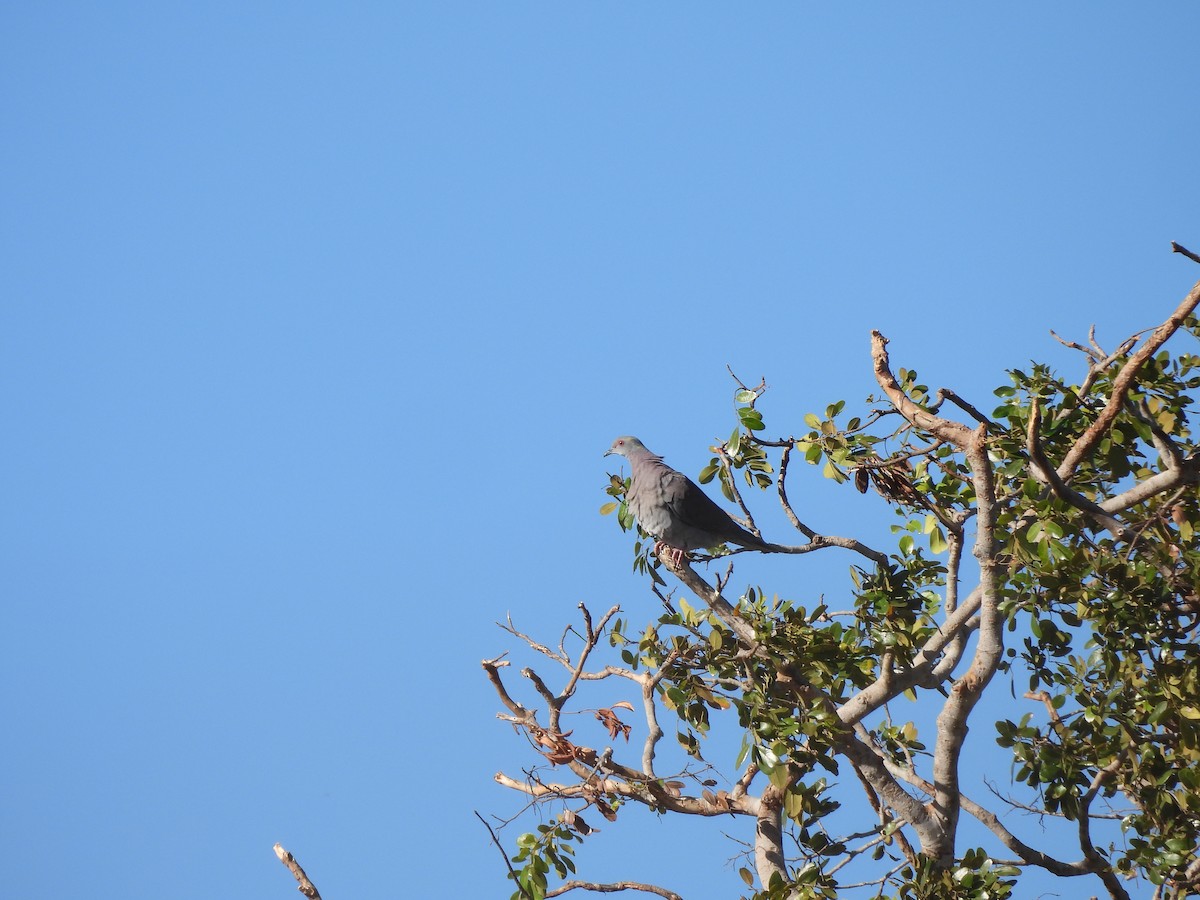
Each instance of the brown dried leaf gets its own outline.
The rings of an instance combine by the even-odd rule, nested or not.
[[[604,724],[608,731],[610,738],[615,738],[619,734],[623,734],[627,743],[630,736],[631,726],[622,722],[610,708],[599,708],[595,714],[596,718]]]
[[[868,469],[861,467],[854,468],[854,485],[860,493],[865,493],[868,488],[870,479]]]

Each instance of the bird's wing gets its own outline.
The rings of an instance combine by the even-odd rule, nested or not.
[[[707,532],[723,540],[742,531],[729,515],[719,506],[697,485],[681,473],[671,470],[670,475],[664,478],[664,501],[670,508],[679,521],[691,528]]]

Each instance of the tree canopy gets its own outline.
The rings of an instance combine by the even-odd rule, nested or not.
[[[482,663],[506,721],[529,738],[533,763],[520,777],[499,772],[495,779],[544,809],[545,819],[507,850],[518,897],[535,899],[588,889],[676,896],[669,884],[586,881],[576,872],[575,851],[602,818],[619,826],[623,807],[637,803],[671,816],[745,819],[743,877],[753,897],[1003,898],[1030,867],[1091,883],[1080,889],[1116,898],[1200,896],[1200,545],[1200,458],[1190,417],[1200,383],[1199,282],[1162,323],[1106,349],[1094,338],[1059,341],[1079,353],[1076,372],[1067,377],[1038,362],[1012,369],[991,400],[926,386],[914,369],[894,365],[886,336],[872,331],[870,357],[879,391],[856,410],[842,400],[780,427],[764,385],[736,387],[736,427],[696,478],[716,483],[755,533],[755,495],[772,493],[799,537],[765,536],[788,554],[845,553],[855,561],[845,583],[732,590],[728,547],[675,562],[638,533],[634,562],[665,610],[655,621],[637,625],[618,606],[596,615],[584,605],[560,641],[505,625],[511,637],[546,658],[515,683],[503,656]],[[817,471],[850,491],[876,494],[897,516],[890,534],[830,535],[789,501],[788,483]],[[1013,807],[1073,822],[1078,847],[1069,857],[1051,855],[1001,818]],[[613,679],[633,683],[641,708],[625,700],[596,707],[597,741],[577,734],[562,721],[585,685],[598,697]],[[994,754],[993,771],[1011,770],[1010,795],[964,779],[964,754]],[[728,780],[704,764],[719,727],[741,735]],[[992,722],[976,714],[991,691],[1015,692],[1026,712]],[[606,506],[622,529],[637,529],[623,501],[628,481],[614,473]],[[960,823],[967,816],[981,823],[990,838],[984,847],[963,846]]]

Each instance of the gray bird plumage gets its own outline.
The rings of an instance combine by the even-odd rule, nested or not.
[[[660,542],[680,551],[712,548],[724,543],[732,543],[751,549],[768,551],[775,548],[734,522],[730,515],[713,501],[688,477],[666,465],[661,458],[650,451],[634,436],[617,437],[605,455],[620,455],[628,460],[631,470],[631,479],[626,498],[630,510],[642,528]]]

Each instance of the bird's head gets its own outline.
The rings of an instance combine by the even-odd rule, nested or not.
[[[609,449],[603,456],[618,455],[628,457],[629,453],[636,450],[644,450],[646,449],[640,440],[635,437],[626,435],[616,438]]]

